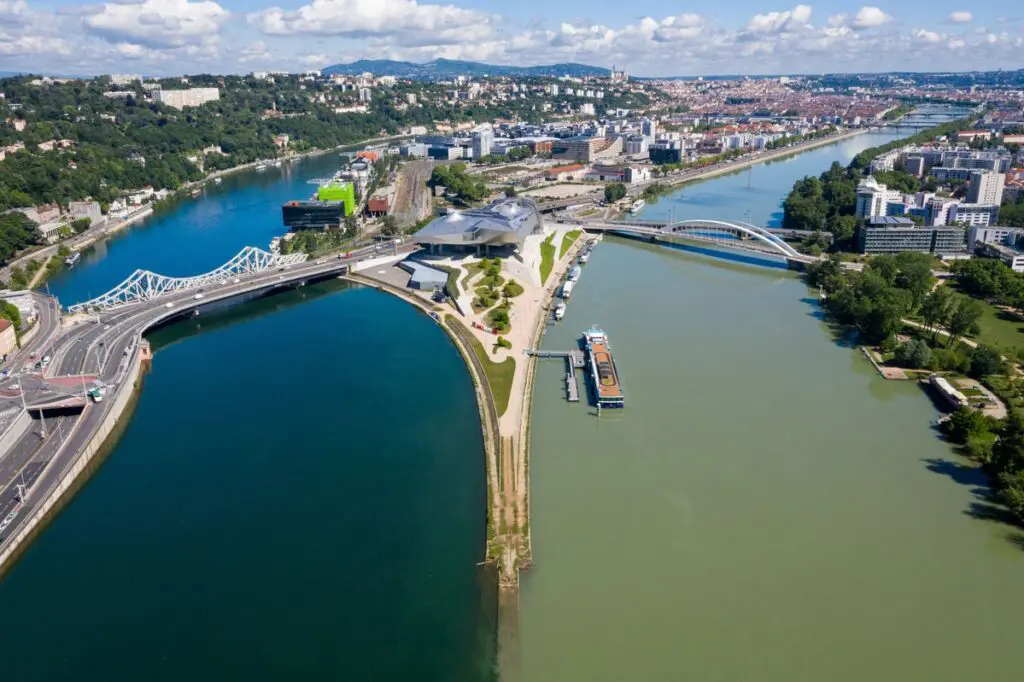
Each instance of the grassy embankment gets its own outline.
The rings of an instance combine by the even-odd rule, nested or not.
[[[559,253],[559,260],[564,256],[579,237],[581,233],[581,230],[573,230],[564,235]]]
[[[540,245],[541,255],[540,273],[542,285],[546,283],[546,281],[552,270],[554,265],[555,247],[553,243],[554,234],[552,234]]]
[[[460,336],[472,346],[486,377],[498,416],[504,415],[509,403],[516,363],[514,358],[509,357],[500,363],[492,361],[482,343],[467,330]],[[455,319],[448,315],[449,323]]]

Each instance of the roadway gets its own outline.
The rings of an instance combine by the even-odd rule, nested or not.
[[[134,389],[123,381],[139,351],[140,340],[147,330],[169,318],[190,313],[201,306],[266,289],[289,288],[306,280],[329,275],[367,258],[382,255],[377,247],[368,247],[351,252],[347,257],[323,258],[289,266],[286,270],[275,268],[255,273],[240,274],[223,285],[189,289],[166,294],[154,299],[126,305],[96,314],[78,315],[68,321],[58,334],[38,335],[39,342],[49,340],[52,349],[51,373],[61,375],[95,374],[108,389],[101,403],[87,402],[80,414],[47,418],[47,438],[41,437],[41,422],[34,423],[27,433],[6,453],[0,453],[0,529],[0,553],[4,550],[9,539],[46,499],[97,432],[121,391]],[[19,499],[18,486],[23,483],[30,489],[24,500]],[[413,248],[408,246],[399,250],[405,253]]]

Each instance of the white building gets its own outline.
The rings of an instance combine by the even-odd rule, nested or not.
[[[971,226],[986,226],[993,225],[998,222],[999,210],[999,204],[983,204],[957,203],[951,208],[948,224],[959,224]]]
[[[558,84],[552,83],[549,87],[549,92],[552,97],[557,97],[559,94],[559,88]]]
[[[358,97],[360,102],[370,102],[372,95],[372,91],[367,87],[361,87],[358,92]]]
[[[974,204],[1001,204],[1005,179],[1005,175],[999,172],[983,171],[973,171],[970,176],[970,183],[967,195],[967,203]]]
[[[182,109],[186,107],[200,106],[206,102],[219,100],[219,88],[189,88],[177,90],[154,90],[151,95],[154,101],[173,108]]]
[[[472,135],[472,140],[473,158],[478,159],[491,154],[494,140],[493,127],[489,124],[482,124],[474,129]]]
[[[111,84],[122,87],[135,82],[141,82],[142,78],[141,75],[129,74],[115,74],[110,76]]]
[[[967,241],[969,251],[973,252],[979,245],[984,244],[1005,245],[1012,246],[1020,235],[1024,234],[1024,228],[1020,228],[997,226],[973,226],[968,230]]]
[[[879,183],[871,176],[860,181],[857,188],[855,213],[857,217],[866,219],[877,216],[885,216],[887,212],[887,206],[890,202],[897,203],[902,201],[902,193],[898,190],[889,190],[885,184]]]

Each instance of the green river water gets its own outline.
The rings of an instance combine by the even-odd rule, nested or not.
[[[577,286],[563,322],[547,331],[544,348],[574,348],[582,329],[597,323],[608,332],[627,397],[627,409],[596,416],[592,407],[563,401],[563,365],[547,360],[538,373],[533,413],[530,473],[534,566],[522,577],[518,677],[533,682],[652,680],[839,682],[928,680],[934,682],[1017,678],[1024,666],[1017,627],[1024,602],[1024,533],[992,520],[983,477],[953,453],[930,426],[939,412],[915,383],[883,381],[856,350],[822,321],[816,302],[796,275],[612,237],[597,247]],[[678,219],[691,199],[698,217],[742,218],[744,195],[727,188],[747,181],[741,174],[689,189],[671,202]],[[754,204],[754,220],[767,221],[769,209]]]

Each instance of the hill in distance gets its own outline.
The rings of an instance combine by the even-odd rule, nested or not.
[[[358,75],[367,71],[377,76],[389,76],[419,80],[444,80],[462,76],[485,76],[551,77],[566,76],[578,77],[591,76],[610,76],[609,69],[574,63],[569,63],[524,67],[493,65],[478,62],[438,59],[420,64],[404,61],[363,59],[347,64],[338,64],[321,69],[324,74]]]

